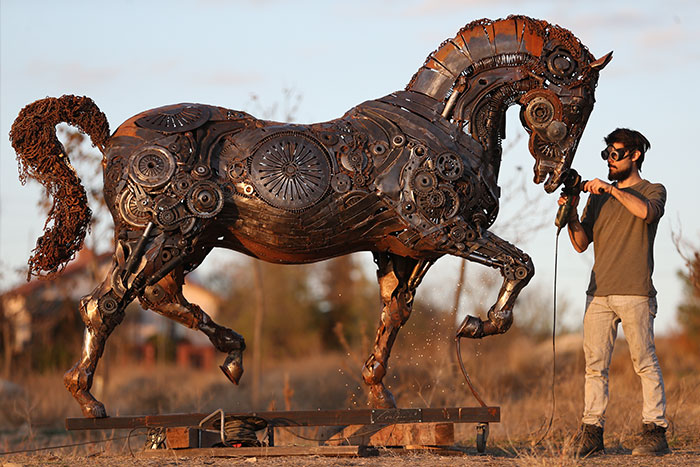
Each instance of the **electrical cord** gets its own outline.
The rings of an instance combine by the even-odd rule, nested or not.
[[[487,406],[474,387],[466,370],[463,361],[461,353],[461,339],[458,335],[455,339],[455,346],[458,362],[462,373],[468,386],[471,391],[473,395],[483,408]]]
[[[558,266],[558,254],[559,234],[561,229],[558,228],[555,239],[554,277],[553,286],[553,311],[552,334],[552,376],[550,389],[551,391],[551,410],[545,431],[538,441],[533,444],[533,446],[539,445],[545,438],[549,432],[552,426],[556,404],[555,389],[556,363],[556,348],[555,344],[557,309],[557,288]]]

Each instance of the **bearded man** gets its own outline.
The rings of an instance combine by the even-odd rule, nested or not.
[[[666,193],[664,186],[641,178],[640,173],[645,155],[650,147],[649,141],[638,131],[618,128],[603,139],[607,146],[601,154],[609,169],[608,177],[611,183],[596,179],[584,183],[582,190],[591,193],[580,221],[577,212],[578,199],[574,199],[568,226],[569,237],[575,250],[581,254],[593,242],[595,260],[588,289],[584,323],[584,351],[586,364],[582,426],[575,440],[577,456],[586,456],[604,449],[603,434],[606,410],[609,398],[608,388],[610,363],[619,322],[621,323],[629,349],[634,369],[641,381],[643,401],[642,416],[642,436],[633,451],[634,455],[664,454],[669,452],[665,434],[668,424],[665,414],[666,404],[663,379],[655,348],[653,325],[657,310],[656,292],[652,280],[654,262],[653,247],[659,220],[664,212]],[[562,194],[558,204],[566,203],[567,197]]]

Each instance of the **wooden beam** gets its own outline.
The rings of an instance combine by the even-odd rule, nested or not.
[[[254,416],[262,418],[275,426],[333,426],[408,423],[443,422],[466,423],[500,422],[500,407],[452,407],[448,408],[386,409],[370,409],[307,411],[277,411],[242,413],[229,413],[225,415]],[[66,430],[127,429],[142,427],[197,427],[200,421],[209,415],[205,413],[193,413],[189,414],[179,414],[98,418],[66,418]]]
[[[424,423],[420,424],[395,424],[386,426],[368,425],[352,425],[347,427],[327,440],[324,444],[333,446],[340,445],[396,446],[450,446],[455,444],[453,423]]]
[[[330,456],[335,457],[346,456],[361,457],[378,456],[378,451],[374,448],[363,446],[283,446],[279,447],[252,447],[230,448],[213,448],[179,449],[175,450],[167,449],[150,449],[136,453],[136,457],[157,458],[171,458],[197,456],[226,457],[269,457],[292,456]]]

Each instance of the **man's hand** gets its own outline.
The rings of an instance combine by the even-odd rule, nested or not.
[[[599,194],[606,193],[611,194],[613,187],[614,186],[597,178],[586,182],[582,187],[583,191],[595,194]]]
[[[577,207],[579,202],[580,197],[577,195],[573,197],[571,204],[571,209],[569,213],[569,217],[566,222],[569,222],[573,219],[578,219]],[[558,201],[558,205],[561,206],[565,204],[569,200],[570,196],[562,193]]]
[[[596,178],[596,179],[586,182],[583,186],[583,190],[595,194],[607,193],[617,200],[633,215],[642,219],[646,219],[648,212],[648,205],[646,200],[643,200],[632,194],[619,189],[615,186]]]
[[[579,220],[577,209],[580,197],[577,194],[571,201],[571,208],[567,224],[570,240],[575,250],[580,253],[586,250],[588,245],[590,242]],[[569,199],[569,195],[562,193],[558,201],[559,206],[564,205]]]

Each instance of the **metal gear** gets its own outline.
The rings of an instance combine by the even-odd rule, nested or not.
[[[412,181],[412,185],[415,190],[420,193],[424,194],[428,193],[437,187],[438,183],[437,178],[434,172],[426,168],[422,168],[417,170],[414,175]]]
[[[436,168],[439,175],[444,179],[448,181],[454,181],[461,177],[464,171],[464,164],[460,156],[452,152],[444,152],[437,157],[436,162]]]
[[[220,212],[224,204],[224,199],[223,192],[217,184],[211,181],[203,180],[195,183],[186,196],[186,201],[188,209],[196,216],[202,218],[209,218],[213,217]]]

